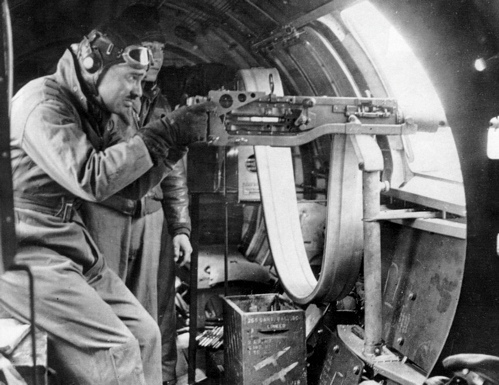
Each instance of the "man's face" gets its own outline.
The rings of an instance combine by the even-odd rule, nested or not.
[[[143,42],[142,45],[150,49],[152,53],[153,59],[146,76],[144,81],[151,82],[156,82],[158,74],[163,64],[164,58],[164,44],[156,41],[151,42]]]
[[[141,83],[144,78],[146,73],[146,69],[135,69],[124,63],[111,66],[104,75],[98,87],[98,93],[103,103],[107,110],[118,115],[127,121],[129,121],[134,100],[142,95],[142,88]]]

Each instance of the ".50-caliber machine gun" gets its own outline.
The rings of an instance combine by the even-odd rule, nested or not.
[[[330,134],[371,135],[402,135],[415,133],[417,129],[411,118],[403,118],[395,99],[339,97],[278,96],[261,92],[237,91],[210,91],[208,97],[191,97],[188,104],[197,103],[208,100],[213,101],[216,105],[215,111],[211,113],[207,136],[209,144],[220,146],[249,145],[266,145],[282,147],[297,146],[311,141],[323,135]]]

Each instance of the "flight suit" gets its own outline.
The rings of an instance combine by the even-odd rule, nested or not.
[[[17,93],[12,102],[11,149],[16,231],[18,246],[15,263],[28,265],[34,277],[35,293],[36,326],[48,334],[50,363],[58,372],[64,384],[104,384],[161,385],[161,340],[157,324],[119,278],[107,265],[82,220],[78,211],[81,200],[101,201],[121,191],[129,198],[138,199],[159,183],[172,168],[166,161],[155,166],[142,138],[134,135],[127,141],[113,141],[115,127],[104,113],[87,98],[83,92],[75,70],[75,57],[68,49],[59,61],[56,73],[30,82]],[[13,317],[28,322],[30,317],[28,279],[24,272],[9,271],[0,276],[0,305]],[[106,142],[113,144],[104,149]]]

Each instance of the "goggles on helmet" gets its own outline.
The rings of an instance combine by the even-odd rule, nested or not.
[[[102,68],[121,63],[125,63],[135,69],[143,69],[147,70],[152,62],[152,53],[150,49],[141,45],[130,45],[124,48],[118,47],[105,35],[95,30],[86,38],[91,48],[100,58]]]
[[[125,48],[121,54],[121,55],[126,63],[133,68],[138,69],[145,69],[147,70],[152,61],[153,58],[151,50],[147,47],[135,45],[132,45]]]

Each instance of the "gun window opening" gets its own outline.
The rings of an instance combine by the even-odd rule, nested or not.
[[[437,117],[438,120],[446,121],[444,110],[436,91],[428,76],[407,42],[383,15],[368,1],[363,1],[343,11],[341,15],[345,23],[364,48],[377,68],[392,94],[398,101],[403,111],[417,111],[418,116]],[[451,128],[445,125],[439,127],[436,133],[419,132],[410,136],[410,140],[414,156],[409,165],[412,172],[462,183],[462,175],[456,147]]]

